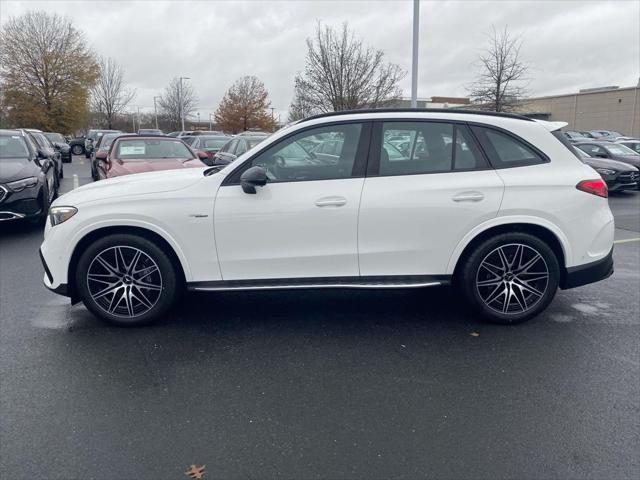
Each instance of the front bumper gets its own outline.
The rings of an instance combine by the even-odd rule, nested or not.
[[[66,283],[61,283],[54,287],[54,278],[47,264],[41,249],[39,251],[39,256],[44,269],[45,273],[43,280],[44,285],[51,291],[60,295],[67,296],[71,296],[68,287]]]
[[[590,263],[567,268],[564,273],[559,284],[561,289],[569,289],[600,281],[609,277],[614,273],[613,250],[613,246],[608,255],[601,259]]]

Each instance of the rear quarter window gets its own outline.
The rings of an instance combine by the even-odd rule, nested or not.
[[[512,134],[499,130],[475,125],[471,127],[476,136],[487,154],[494,168],[508,168],[546,163],[549,161],[544,154],[534,147],[518,137]]]

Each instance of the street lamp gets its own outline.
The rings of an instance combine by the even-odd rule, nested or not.
[[[211,113],[209,113],[209,131],[212,131],[212,120],[213,114]]]
[[[417,88],[418,66],[418,54],[419,32],[419,0],[414,0],[413,19],[413,40],[412,63],[412,73],[411,96],[411,108],[417,108]]]
[[[200,113],[198,110],[197,114],[197,118],[198,130],[200,127]]]
[[[155,123],[155,128],[158,129],[158,116],[157,112],[156,99],[162,98],[158,96],[154,96],[153,98],[154,104]]]
[[[181,120],[182,130],[183,132],[185,129],[184,113],[183,92],[183,80],[190,80],[190,78],[188,77],[179,77],[180,85],[179,100],[180,116]]]

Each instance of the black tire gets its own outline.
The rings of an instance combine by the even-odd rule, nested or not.
[[[63,179],[64,177],[64,166],[61,162],[60,166],[59,179]]]
[[[177,297],[177,292],[181,287],[174,267],[168,255],[153,242],[137,235],[123,234],[113,234],[98,240],[89,246],[79,259],[75,274],[76,289],[85,306],[96,316],[112,324],[119,326],[139,326],[149,324],[158,320],[170,309]],[[122,255],[120,265],[127,267],[127,261],[132,262],[136,251],[141,251],[150,261],[141,255],[147,262],[141,265],[149,265],[142,272],[148,271],[155,266],[157,269],[137,280],[145,280],[145,284],[154,284],[158,290],[141,289],[136,282],[136,273],[130,268],[132,274],[124,273],[125,268],[118,268],[118,276],[110,273],[96,257],[100,256],[113,266],[118,247]],[[105,277],[101,280],[89,280],[88,275],[91,267],[92,278]],[[98,268],[103,268],[104,274],[96,273]],[[101,294],[109,289],[109,293]],[[142,298],[148,303],[143,303]]]
[[[488,320],[494,323],[505,324],[517,324],[533,318],[545,309],[553,299],[557,290],[560,276],[560,269],[558,260],[552,249],[543,241],[537,237],[526,233],[513,232],[494,236],[484,241],[464,258],[460,266],[457,282],[468,302]],[[533,262],[525,271],[517,265],[525,266],[529,260]],[[504,272],[500,269],[507,264]],[[536,253],[540,256],[537,260]],[[546,280],[544,275],[546,268]]]
[[[85,150],[83,146],[78,144],[71,146],[71,151],[72,155],[81,155],[85,153]]]

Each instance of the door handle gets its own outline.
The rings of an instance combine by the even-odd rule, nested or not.
[[[322,198],[316,201],[315,205],[319,207],[329,207],[331,206],[336,207],[340,207],[346,205],[347,199],[343,197],[325,197],[327,198]]]
[[[484,199],[484,195],[479,192],[472,191],[470,192],[462,192],[453,196],[452,200],[456,202],[476,202],[480,201]]]

